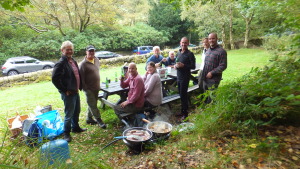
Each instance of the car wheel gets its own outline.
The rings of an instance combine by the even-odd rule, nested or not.
[[[44,66],[43,69],[51,69],[53,67],[49,66]]]
[[[10,70],[12,71],[9,71],[7,75],[9,76],[18,75],[19,74],[18,71],[14,70]]]

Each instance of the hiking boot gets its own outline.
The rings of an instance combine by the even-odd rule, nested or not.
[[[106,127],[107,127],[105,123],[104,124],[101,118],[97,118],[96,120],[98,124],[98,126],[102,128],[102,129],[106,129]]]
[[[87,124],[92,125],[96,125],[98,123],[92,118],[88,118],[86,121]]]
[[[72,129],[72,132],[76,133],[80,133],[86,131],[88,129],[86,128],[82,128],[78,127],[80,128]]]
[[[68,141],[66,142],[71,142],[72,138],[70,134],[71,133],[64,133],[64,140]]]

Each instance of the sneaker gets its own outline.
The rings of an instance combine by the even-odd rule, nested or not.
[[[104,124],[101,118],[97,118],[96,120],[99,127],[104,128],[102,129],[106,129],[106,127],[107,127],[105,123]]]
[[[80,128],[72,129],[72,132],[76,133],[80,133],[86,131],[88,129],[86,128],[82,128],[78,127]]]
[[[101,123],[97,124],[99,125],[99,127],[103,128],[101,129],[106,129],[107,128],[106,124],[103,123],[99,124]]]
[[[70,134],[71,133],[65,133],[64,136],[64,140],[68,141],[66,142],[71,142],[72,138]]]

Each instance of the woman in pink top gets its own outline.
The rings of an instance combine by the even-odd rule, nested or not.
[[[147,65],[147,70],[145,75],[143,78],[144,83],[145,87],[145,102],[144,106],[146,107],[157,106],[161,104],[162,102],[163,95],[162,92],[162,85],[161,80],[156,70],[155,63],[151,61]],[[154,111],[150,111],[150,113],[149,117],[152,118],[153,118],[155,113]]]

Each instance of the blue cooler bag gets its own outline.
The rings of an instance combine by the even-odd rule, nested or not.
[[[35,146],[40,143],[42,143],[43,139],[48,139],[52,140],[56,137],[60,135],[64,132],[64,123],[58,111],[57,110],[53,110],[40,115],[36,116],[36,120],[30,125],[26,139],[26,144],[30,146]]]

